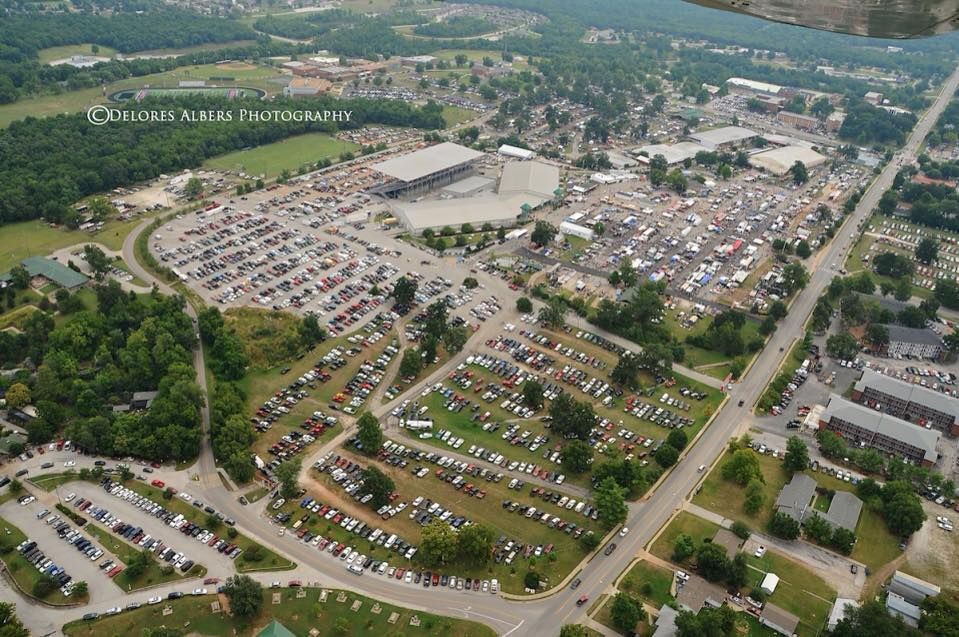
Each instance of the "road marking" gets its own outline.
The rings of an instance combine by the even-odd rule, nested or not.
[[[454,610],[462,612],[466,615],[474,615],[497,622],[515,627],[509,632],[512,632],[519,625],[515,625],[504,619],[487,615],[471,610],[472,607],[461,608],[459,607],[447,607],[451,610]],[[520,620],[520,625],[526,620]]]
[[[522,626],[525,621],[526,620],[521,620],[519,624],[518,624],[513,628],[504,634],[504,637],[508,636],[509,635],[516,630]]]

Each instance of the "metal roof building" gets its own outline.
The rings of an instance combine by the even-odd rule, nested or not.
[[[835,394],[831,394],[826,408],[820,418],[820,427],[836,432],[850,444],[857,444],[876,449],[883,453],[894,455],[927,466],[934,464],[938,459],[937,445],[941,437],[941,432],[920,427],[908,422],[847,400]]]
[[[708,152],[709,150],[703,145],[692,142],[685,141],[674,144],[656,144],[643,146],[636,149],[632,152],[637,155],[644,152],[651,159],[657,155],[661,155],[665,158],[668,165],[673,165],[683,162],[686,158],[693,159],[698,152]]]
[[[716,150],[725,147],[757,137],[758,133],[750,129],[737,126],[728,126],[692,133],[689,137],[694,141],[712,150]]]
[[[559,185],[559,170],[557,166],[537,161],[520,161],[508,163],[504,166],[500,180],[498,191],[501,195],[526,194],[543,200],[531,205],[535,206],[553,197]]]
[[[919,606],[908,601],[899,595],[891,591],[887,594],[886,601],[886,608],[890,615],[901,618],[906,624],[913,627],[917,627],[921,616],[921,610]]]
[[[506,144],[502,144],[498,149],[498,154],[504,156],[517,158],[523,160],[528,160],[534,158],[536,155],[535,151]]]
[[[836,625],[843,619],[849,611],[860,607],[858,601],[846,598],[837,598],[834,603],[827,621],[827,629],[831,631],[835,629]]]
[[[787,637],[794,635],[800,619],[794,615],[775,605],[767,602],[759,618],[761,624],[768,627],[778,633]]]
[[[940,358],[945,350],[944,344],[941,337],[930,329],[920,328],[922,329],[904,327],[899,325],[885,325],[889,335],[889,342],[885,347],[887,355],[913,356],[921,358],[936,359]]]
[[[430,189],[450,184],[472,168],[474,162],[483,157],[484,153],[450,142],[445,142],[375,164],[373,169],[394,180],[374,190],[379,193],[389,195],[396,195],[412,191]]]
[[[901,596],[908,601],[918,604],[925,600],[927,597],[939,595],[942,589],[939,586],[897,570],[893,575],[888,587],[889,591]]]
[[[779,176],[785,175],[796,161],[800,161],[809,169],[825,163],[826,157],[815,151],[804,146],[794,145],[789,145],[754,154],[749,157],[749,163],[755,167],[762,169]]]
[[[853,387],[852,398],[857,402],[876,407],[884,412],[921,426],[929,426],[954,436],[959,434],[959,401],[945,394],[921,386],[896,379],[867,368],[863,370],[863,374]]]
[[[53,260],[38,256],[33,256],[25,259],[20,262],[31,277],[40,276],[62,287],[70,289],[84,285],[89,280],[87,276]],[[0,276],[0,281],[8,281],[12,275],[8,272]]]

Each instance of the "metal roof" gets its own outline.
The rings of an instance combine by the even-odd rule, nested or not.
[[[513,223],[521,213],[522,205],[528,203],[532,206],[539,205],[543,200],[523,195],[504,196],[489,194],[480,194],[472,197],[411,202],[398,202],[393,204],[394,209],[412,231],[441,227],[448,225],[455,227],[467,222],[477,227],[487,222],[496,224]]]
[[[831,394],[830,398],[821,420],[828,422],[835,416],[864,429],[895,439],[924,451],[924,459],[934,463],[938,459],[937,445],[941,435],[939,431],[929,430],[892,416],[849,401],[835,394]]]
[[[686,141],[675,144],[660,144],[646,145],[638,148],[633,151],[634,154],[645,152],[651,160],[657,155],[661,155],[665,158],[668,165],[678,164],[688,158],[694,158],[697,153],[701,151],[706,152],[710,151],[704,145]]]
[[[451,142],[445,142],[436,145],[378,163],[372,166],[374,170],[404,182],[411,182],[429,175],[473,161],[483,156],[483,153]]]
[[[754,154],[749,157],[749,161],[753,166],[764,169],[776,175],[785,175],[796,161],[801,161],[808,169],[817,166],[825,162],[825,157],[812,149],[798,145],[789,145]]]
[[[731,143],[753,138],[759,134],[754,131],[743,127],[735,126],[726,126],[718,128],[692,133],[689,137],[695,141],[707,147],[714,148],[723,144]]]
[[[896,342],[920,344],[935,346],[936,345],[942,346],[942,339],[934,331],[924,328],[910,328],[897,325],[886,325],[888,332],[890,342]]]
[[[867,368],[863,370],[863,374],[853,387],[859,391],[864,391],[867,387],[902,400],[922,405],[926,407],[954,417],[959,413],[959,400],[933,390],[896,379]]]
[[[527,193],[540,196],[546,199],[551,198],[559,185],[559,170],[556,166],[537,161],[515,161],[505,165],[503,169],[498,190],[500,194],[507,195],[518,193]]]
[[[938,595],[941,591],[940,587],[934,584],[910,575],[901,571],[896,571],[893,575],[888,588],[892,592],[903,597],[908,600],[915,603],[919,603],[927,597]]]
[[[89,280],[87,276],[72,269],[56,261],[38,256],[31,256],[19,262],[27,271],[31,277],[39,275],[65,288],[73,288],[84,284]],[[10,272],[0,276],[0,280],[10,280]]]
[[[912,603],[896,593],[890,591],[887,595],[886,604],[887,609],[896,615],[900,616],[909,624],[915,626],[921,616],[921,610],[919,606]]]

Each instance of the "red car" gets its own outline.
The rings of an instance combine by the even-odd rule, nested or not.
[[[165,487],[165,483],[160,480],[156,479],[151,481],[151,485],[158,488],[161,488]]]

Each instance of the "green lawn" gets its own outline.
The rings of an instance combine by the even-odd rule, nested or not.
[[[650,548],[651,553],[663,559],[672,561],[673,548],[676,538],[681,534],[687,534],[692,538],[696,546],[700,545],[705,539],[711,539],[720,527],[712,522],[705,520],[687,512],[683,511],[678,514],[662,532]]]
[[[773,551],[769,551],[761,558],[747,556],[748,563],[756,570],[751,570],[753,586],[758,584],[768,571],[779,575],[780,581],[774,593],[767,600],[796,615],[801,621],[796,633],[801,637],[814,637],[820,633],[823,628],[837,592],[818,576],[801,565]]]
[[[472,120],[480,114],[472,110],[454,106],[443,105],[442,116],[448,128]]]
[[[275,178],[285,169],[295,172],[303,164],[313,164],[326,157],[336,162],[342,152],[357,150],[358,146],[348,141],[340,140],[323,133],[308,133],[250,149],[237,151],[206,160],[202,167],[214,169],[240,171],[252,176],[265,176],[265,178]]]
[[[626,591],[637,597],[641,598],[653,606],[658,608],[667,603],[672,597],[669,592],[672,582],[673,574],[667,570],[644,561],[640,561],[633,567],[620,583],[619,589]]]
[[[3,529],[4,534],[0,542],[2,546],[11,548],[10,552],[0,553],[0,558],[4,563],[9,573],[17,583],[28,595],[32,596],[33,587],[40,578],[40,573],[20,552],[15,550],[18,545],[28,538],[20,529],[4,519],[0,517],[0,525]],[[74,604],[80,602],[85,602],[88,598],[87,593],[82,596],[72,595],[68,599],[59,590],[55,590],[42,599],[45,603],[56,605]],[[43,550],[42,544],[39,549]]]
[[[40,475],[28,478],[29,482],[41,489],[48,492],[52,491],[57,487],[61,485],[78,479],[76,473],[71,470],[60,473],[53,473]]]
[[[665,319],[665,325],[669,330],[679,341],[684,343],[685,356],[682,362],[685,367],[695,368],[705,365],[713,365],[719,363],[731,361],[733,357],[728,356],[720,352],[697,347],[685,342],[688,337],[702,335],[712,323],[712,317],[703,317],[689,330],[681,326],[675,312],[670,312]],[[745,344],[760,337],[758,330],[759,323],[753,320],[747,320],[741,331]],[[701,371],[714,375],[720,372],[706,368]],[[721,376],[716,377],[724,378],[727,367]],[[748,352],[742,355],[748,357]]]
[[[112,57],[116,52],[116,50],[106,46],[99,46],[98,51],[94,52],[92,49],[93,44],[86,44],[68,45],[45,48],[38,51],[38,56],[40,64],[48,64],[51,62],[68,58],[74,55],[94,55],[98,57]]]
[[[320,636],[393,636],[422,637],[431,636],[454,637],[491,637],[495,634],[492,629],[480,624],[397,607],[351,592],[345,592],[347,599],[343,602],[336,601],[340,591],[330,590],[325,601],[320,602],[321,590],[313,588],[295,589],[288,588],[279,590],[264,590],[260,614],[248,624],[219,613],[211,612],[211,604],[217,599],[213,596],[187,597],[99,619],[93,622],[78,620],[65,625],[62,630],[70,637],[101,637],[105,635],[139,635],[143,627],[157,627],[162,625],[181,627],[188,625],[191,634],[215,637],[249,637],[255,634],[274,618],[296,635],[306,635],[315,628]],[[412,626],[409,622],[414,615],[419,618],[420,626]],[[355,613],[351,610],[355,601],[361,601],[361,606]],[[162,610],[167,607],[173,610],[172,614],[163,617]],[[281,596],[279,605],[273,603],[273,593]],[[398,615],[394,624],[388,621],[394,612]],[[374,614],[373,609],[378,603],[380,612]]]
[[[280,556],[268,548],[260,545],[242,534],[238,535],[230,541],[234,543],[244,552],[235,560],[237,572],[268,571],[289,570],[295,568],[296,564]],[[169,500],[163,500],[163,491],[136,480],[131,480],[124,483],[127,487],[163,506],[169,510],[182,515],[192,522],[206,526],[206,514],[201,510],[175,496]],[[247,555],[255,546],[261,557],[255,560],[247,559]],[[218,534],[227,532],[222,524],[219,528],[208,529]]]
[[[297,329],[300,323],[299,317],[289,312],[279,312],[253,307],[229,308],[224,314],[225,325],[236,334],[244,344],[251,369],[267,369],[293,359],[300,349]]]

